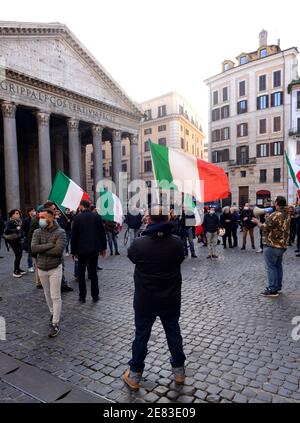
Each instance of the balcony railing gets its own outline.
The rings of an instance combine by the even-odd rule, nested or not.
[[[243,159],[235,161],[236,160],[231,160],[228,162],[228,166],[237,167],[243,166],[252,165],[256,164],[256,157],[252,157],[254,158]]]
[[[300,127],[295,127],[297,128],[291,128],[289,131],[289,136],[293,136],[300,137]]]

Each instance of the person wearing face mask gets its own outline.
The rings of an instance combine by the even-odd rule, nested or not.
[[[6,241],[6,242],[13,251],[15,255],[13,277],[18,278],[22,277],[26,272],[20,268],[20,263],[22,258],[24,234],[23,229],[23,224],[20,210],[14,209],[9,212],[9,221],[7,222],[3,237]]]
[[[37,257],[37,270],[43,287],[46,300],[51,315],[50,322],[50,328],[48,336],[52,338],[57,336],[60,330],[59,325],[62,305],[61,296],[62,264],[62,258],[66,243],[66,236],[65,232],[58,224],[55,220],[54,210],[49,209],[43,209],[39,214],[39,229],[34,231],[31,246],[31,250]]]
[[[255,249],[254,236],[254,228],[256,225],[252,220],[254,216],[253,214],[253,210],[249,208],[249,203],[245,203],[245,205],[241,213],[241,220],[243,227],[243,245],[241,249],[244,250],[246,249],[247,235],[249,231],[252,247],[252,249]]]
[[[219,258],[218,257],[216,253],[216,249],[218,240],[218,231],[220,227],[220,223],[219,218],[215,212],[215,207],[210,207],[209,212],[205,214],[203,224],[203,228],[206,234],[208,253],[207,259],[215,258]]]

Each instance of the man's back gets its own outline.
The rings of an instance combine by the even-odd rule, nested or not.
[[[106,249],[106,237],[101,218],[98,214],[91,212],[87,210],[82,212],[74,218],[73,222],[71,244],[71,250],[73,255],[96,253]]]
[[[176,236],[170,234],[171,226],[167,224],[161,232],[151,231],[153,227],[158,225],[149,225],[149,228],[141,238],[136,239],[128,250],[128,256],[133,263],[136,264],[134,277],[135,283],[135,293],[134,306],[136,310],[142,313],[154,312],[158,314],[168,312],[180,313],[181,287],[182,280],[180,266],[184,259],[184,255],[183,242]]]

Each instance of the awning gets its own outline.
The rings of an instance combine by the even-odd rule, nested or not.
[[[270,196],[271,195],[270,191],[266,190],[259,190],[261,191],[257,191],[256,195],[266,195]]]

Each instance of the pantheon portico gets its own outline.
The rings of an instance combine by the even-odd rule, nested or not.
[[[102,142],[110,140],[112,151],[112,178],[117,184],[121,167],[121,138],[130,138],[130,179],[138,178],[138,127],[143,113],[64,24],[47,24],[0,22],[0,96],[2,119],[0,119],[0,209],[8,211],[13,208],[25,208],[45,201],[49,194],[56,171],[61,170],[85,189],[85,145],[93,144],[94,187],[103,178],[102,169]]]

